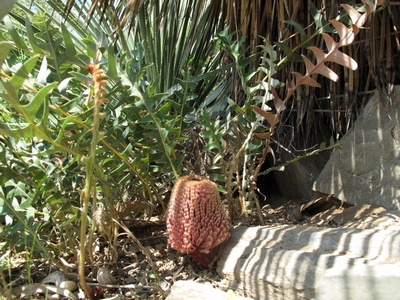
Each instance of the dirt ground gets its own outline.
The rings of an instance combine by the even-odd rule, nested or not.
[[[87,279],[96,299],[164,299],[174,282],[178,280],[190,280],[200,282],[209,282],[215,287],[223,290],[227,290],[227,282],[214,270],[205,270],[199,267],[191,257],[180,253],[168,247],[165,226],[162,222],[156,220],[145,224],[126,224],[132,233],[142,244],[143,248],[124,232],[119,235],[116,248],[117,257],[114,261],[108,262],[107,244],[101,236],[95,240],[93,262],[87,268],[88,274]],[[382,207],[370,205],[350,206],[326,195],[307,203],[279,198],[272,198],[262,209],[264,226],[271,227],[281,226],[285,224],[297,224],[297,226],[344,227],[366,228],[390,226],[390,219],[386,223],[385,218],[377,218],[387,211]],[[61,271],[46,260],[39,259],[31,261],[28,271],[24,253],[20,253],[12,259],[12,268],[4,270],[0,280],[0,295],[0,299],[17,298],[7,293],[11,290],[3,289],[11,281],[14,294],[18,294],[18,299],[75,299],[80,299],[81,295],[78,291],[68,297],[59,295],[50,297],[51,291],[45,288],[55,283],[50,274]],[[64,258],[63,262],[69,272],[69,280],[77,282],[77,269],[74,258]],[[240,218],[233,226],[260,226],[259,216],[255,214],[246,218]],[[95,278],[99,270],[103,270],[103,278]],[[10,253],[0,253],[1,258],[10,257]],[[244,291],[235,291],[237,295],[246,296]],[[44,281],[48,285],[40,285]],[[27,282],[30,277],[32,282]]]

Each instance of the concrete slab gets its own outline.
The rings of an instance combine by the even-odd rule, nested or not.
[[[275,228],[259,227],[240,227],[233,229],[231,239],[221,247],[221,258],[217,269],[221,276],[229,280],[231,286],[245,289],[256,299],[312,299],[316,297],[316,288],[328,269],[340,269],[354,266],[371,265],[400,262],[400,230],[396,229],[321,228],[304,226],[284,226]]]

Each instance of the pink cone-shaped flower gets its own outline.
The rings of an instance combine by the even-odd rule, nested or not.
[[[227,240],[230,236],[230,226],[220,199],[218,190],[216,185],[208,179],[195,175],[191,175],[182,177],[176,182],[172,192],[168,210],[167,223],[167,229],[168,241],[171,247],[184,253],[188,253],[198,262],[204,267],[209,267],[213,259],[209,254],[210,250]]]

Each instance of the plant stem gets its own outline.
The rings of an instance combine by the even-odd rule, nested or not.
[[[89,154],[84,160],[86,164],[86,172],[85,191],[81,194],[82,204],[81,221],[80,244],[80,249],[79,272],[80,282],[85,293],[89,299],[93,298],[91,290],[87,284],[84,271],[84,268],[86,260],[86,249],[87,223],[89,206],[89,202],[91,198],[94,183],[96,182],[96,178],[94,176],[94,172],[96,161],[96,154],[97,144],[100,139],[99,125],[102,115],[100,111],[101,104],[108,101],[100,97],[104,92],[102,86],[105,82],[102,77],[104,76],[102,71],[99,69],[98,65],[91,65],[89,70],[91,70],[93,75],[94,91],[93,121],[92,130],[92,137]],[[93,202],[95,202],[95,198],[93,196]]]

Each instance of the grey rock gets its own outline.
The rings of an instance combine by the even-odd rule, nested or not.
[[[354,299],[373,300],[400,300],[400,264],[395,265],[359,266],[349,268],[331,269],[327,271],[318,286],[316,300],[350,300]]]
[[[313,190],[329,194],[334,194],[337,198],[356,205],[363,204],[374,204],[383,206],[389,210],[400,210],[400,87],[396,86],[393,93],[393,105],[386,109],[382,103],[377,92],[371,98],[356,121],[353,127],[339,142],[342,146],[341,150],[337,148],[333,151],[329,160],[313,185]]]
[[[231,299],[227,298],[228,294],[221,290],[214,288],[208,283],[199,283],[192,281],[178,281],[174,283],[171,289],[171,292],[165,300],[212,300]],[[237,296],[233,296],[235,300],[246,300],[246,299],[250,300],[250,298],[246,298]]]
[[[316,288],[327,270],[354,266],[373,265],[385,263],[396,263],[400,261],[400,232],[397,228],[377,229],[329,228],[322,228],[303,226],[286,226],[277,228],[253,227],[239,227],[232,230],[232,236],[221,248],[221,258],[218,264],[217,270],[221,276],[228,280],[231,287],[245,289],[256,299],[312,299],[316,297]]]
[[[57,286],[60,286],[61,283],[69,280],[68,275],[61,271],[54,271],[45,277],[41,282],[43,284],[53,284]]]

